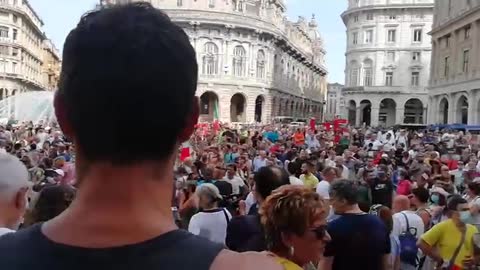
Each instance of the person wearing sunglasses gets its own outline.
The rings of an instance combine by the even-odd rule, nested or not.
[[[300,270],[311,262],[318,263],[324,250],[326,243],[330,241],[330,237],[327,230],[328,203],[320,197],[317,193],[306,187],[300,186],[287,185],[279,188],[272,193],[262,205],[260,209],[261,222],[263,227],[267,243],[268,250],[275,259],[283,265],[285,270]]]

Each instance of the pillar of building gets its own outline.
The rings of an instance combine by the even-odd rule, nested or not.
[[[371,126],[373,127],[377,127],[379,124],[379,107],[375,106],[372,106],[371,109],[370,117],[371,119]]]
[[[361,124],[361,114],[362,112],[361,107],[357,107],[356,109],[356,113],[355,126],[361,126],[362,122]]]

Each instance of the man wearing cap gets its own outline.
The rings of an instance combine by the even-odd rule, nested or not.
[[[28,203],[27,198],[27,194],[29,185],[28,182],[29,175],[26,167],[22,164],[18,158],[8,154],[0,154],[0,235],[12,232],[17,229],[23,217]]]

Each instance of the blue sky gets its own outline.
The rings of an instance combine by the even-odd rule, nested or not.
[[[319,29],[326,45],[327,53],[327,66],[329,70],[329,82],[338,82],[343,83],[344,77],[345,28],[341,19],[340,15],[345,9],[347,5],[347,0],[286,0],[288,17],[295,22],[300,14],[309,20],[314,13],[319,24]],[[63,48],[63,43],[68,33],[76,24],[83,13],[94,8],[99,1],[97,0],[29,0],[32,5],[44,21],[45,25],[44,29],[50,39],[51,38],[59,49]]]

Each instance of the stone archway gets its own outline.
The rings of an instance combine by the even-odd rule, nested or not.
[[[457,103],[456,112],[456,123],[467,124],[468,122],[468,107],[469,103],[468,98],[464,95],[463,95],[458,99]]]
[[[259,95],[256,99],[255,104],[255,121],[261,123],[263,118],[265,102],[265,99],[263,95]]]
[[[231,99],[230,110],[230,121],[233,122],[246,122],[246,109],[245,111],[246,105],[246,99],[242,94],[238,93],[233,95]]]
[[[207,91],[200,96],[200,120],[203,121],[209,121],[218,120],[219,118],[219,108],[218,97],[216,93],[209,91]]]
[[[439,121],[438,123],[441,124],[448,124],[449,105],[449,103],[447,99],[446,98],[442,98],[439,104],[439,113],[438,117]]]
[[[387,99],[384,99],[380,102],[379,119],[380,124],[386,127],[391,127],[395,125],[396,121],[396,113],[397,107],[396,103],[393,99],[389,98],[385,98]]]
[[[368,127],[369,125],[370,127],[372,118],[371,114],[372,108],[372,103],[368,100],[363,100],[360,102],[361,112],[361,123],[365,123]]]
[[[354,100],[350,100],[348,104],[347,111],[348,109],[348,120],[351,126],[352,125],[356,125],[356,124],[357,106],[355,101]]]
[[[423,124],[423,116],[424,110],[422,101],[416,98],[413,98],[408,100],[405,104],[404,121],[405,124]]]

